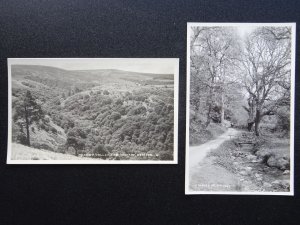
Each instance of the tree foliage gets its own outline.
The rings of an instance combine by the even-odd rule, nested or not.
[[[278,122],[281,126],[286,128],[289,120],[284,120],[284,111],[289,112],[290,102],[290,96],[291,72],[290,68],[291,60],[291,27],[257,27],[243,36],[236,27],[206,27],[196,26],[191,28],[190,47],[190,79],[191,85],[190,92],[190,131],[192,136],[200,130],[207,130],[208,125],[212,122],[222,124],[228,120],[232,125],[244,121],[250,132],[255,126],[255,134],[259,136],[259,130],[260,124],[264,117],[273,115],[277,116]],[[204,135],[200,133],[197,135]]]
[[[22,136],[23,136],[24,132],[23,130],[25,127],[26,131],[26,140],[25,144],[29,146],[30,146],[30,127],[34,122],[38,122],[40,120],[44,118],[44,112],[43,112],[41,107],[36,101],[29,90],[28,90],[25,95],[24,97],[20,98],[20,100],[16,102],[15,103],[14,107],[15,111],[13,119],[19,126],[21,131]],[[24,142],[24,138],[22,137],[22,141],[20,142]]]
[[[284,38],[278,38],[282,28],[275,29],[274,28],[262,27],[253,32],[245,42],[245,46],[240,63],[241,78],[241,82],[248,94],[248,107],[245,108],[249,114],[248,124],[255,124],[255,132],[258,137],[259,134],[259,126],[263,117],[267,115],[275,115],[279,107],[284,104],[289,106],[290,80],[291,46],[290,39]],[[275,32],[279,35],[274,36]]]

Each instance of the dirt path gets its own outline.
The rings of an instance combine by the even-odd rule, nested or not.
[[[211,191],[224,191],[239,190],[240,183],[236,176],[232,173],[224,168],[214,165],[213,158],[209,157],[206,157],[209,152],[213,150],[218,148],[221,144],[227,140],[230,140],[230,136],[238,135],[241,132],[232,128],[229,128],[227,131],[216,139],[201,145],[192,147],[190,149],[189,160],[189,191],[205,191],[203,190]]]
[[[247,146],[237,147],[230,141],[230,135],[241,135],[242,131],[238,131],[234,129],[230,129],[216,139],[201,145],[190,148],[190,162],[188,174],[188,190],[191,192],[199,191],[228,192],[226,191],[235,192],[275,192],[285,192],[289,191],[289,181],[290,179],[289,170],[283,171],[274,167],[270,167],[264,163],[262,163],[262,158],[252,152],[254,146]],[[280,148],[287,148],[287,150],[280,150],[286,153],[288,150],[288,146],[280,145],[277,141],[277,145]],[[272,148],[273,153],[276,153],[276,144]],[[277,138],[271,138],[272,142]],[[228,141],[225,145],[221,145],[226,141]],[[270,144],[267,145],[271,148]],[[270,140],[268,143],[272,143]]]
[[[238,135],[239,131],[236,130],[232,128],[229,128],[227,131],[216,139],[212,140],[201,145],[197,146],[190,147],[189,152],[189,165],[190,169],[196,166],[204,159],[208,152],[219,147],[223,142],[230,139],[230,135],[235,136],[233,135]]]

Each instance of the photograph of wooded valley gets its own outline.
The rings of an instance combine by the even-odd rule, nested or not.
[[[186,194],[200,194],[209,192],[213,194],[228,193],[248,193],[293,195],[293,189],[293,131],[294,59],[294,40],[295,28],[293,24],[200,24],[190,23],[188,27],[188,82],[187,127],[188,139],[187,143]]]
[[[174,79],[178,66],[178,59],[8,59],[11,76],[11,114],[11,143],[8,156],[8,161],[21,160],[33,161],[38,160],[48,163],[57,160],[68,160],[84,162],[88,160],[99,163],[104,163],[108,161],[120,162],[135,161],[160,162],[175,162],[174,139],[174,117],[176,112],[174,105],[176,94],[174,94]]]

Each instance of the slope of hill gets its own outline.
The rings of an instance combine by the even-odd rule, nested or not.
[[[91,158],[78,157],[73,155],[67,154],[58,153],[47,150],[34,148],[15,143],[13,143],[12,146],[13,151],[12,152],[11,159],[14,160],[84,160],[89,159]]]

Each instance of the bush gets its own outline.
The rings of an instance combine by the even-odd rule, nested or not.
[[[115,104],[118,105],[123,105],[123,102],[120,98],[116,100]]]
[[[57,152],[65,154],[64,153],[66,152],[66,148],[68,148],[64,145],[59,145],[57,148]]]
[[[160,153],[159,151],[159,159],[162,160],[173,160],[173,155],[169,152],[165,151],[161,151]]]
[[[137,107],[136,107],[128,112],[128,115],[136,115],[145,113],[147,111],[145,107],[143,106],[139,106]]]
[[[45,126],[44,130],[48,132],[50,131],[48,130],[50,130],[48,126]]]
[[[111,119],[115,120],[113,121],[117,120],[121,118],[121,114],[117,112],[113,112],[111,115]]]
[[[90,109],[90,106],[86,105],[84,107],[83,105],[82,111],[86,111]]]
[[[108,157],[108,152],[103,144],[98,144],[98,146],[97,144],[93,150],[93,152],[96,158],[97,157],[104,158],[104,159]]]
[[[27,145],[27,139],[25,133],[21,132],[19,132],[17,136],[17,140],[20,144]]]
[[[51,127],[51,132],[56,135],[57,135],[57,129],[53,127]]]

